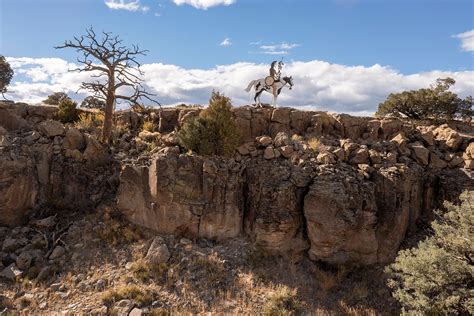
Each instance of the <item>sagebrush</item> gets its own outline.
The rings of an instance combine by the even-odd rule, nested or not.
[[[393,295],[402,305],[405,311],[416,314],[439,315],[474,315],[474,296],[473,292],[474,282],[474,191],[461,195],[461,205],[456,205],[445,202],[445,211],[437,220],[432,223],[433,235],[421,242],[414,248],[400,251],[395,262],[386,269],[392,276],[388,285],[394,289]]]

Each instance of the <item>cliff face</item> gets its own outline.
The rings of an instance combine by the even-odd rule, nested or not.
[[[175,129],[179,129],[187,118],[198,114],[198,108],[166,109],[151,114],[161,134],[137,133],[143,117],[131,112],[118,113],[119,124],[126,125],[129,131],[117,137],[112,152],[107,152],[89,134],[50,120],[54,108],[0,103],[2,129],[0,147],[0,224],[15,225],[30,211],[34,211],[51,202],[67,206],[92,207],[107,197],[116,197],[117,208],[133,223],[164,233],[219,239],[247,236],[269,252],[288,254],[306,252],[311,259],[334,263],[369,264],[388,261],[393,258],[408,230],[413,229],[420,214],[438,207],[444,199],[455,200],[464,189],[474,189],[473,171],[474,147],[471,125],[418,126],[397,120],[383,120],[281,108],[277,109],[242,107],[233,109],[244,140],[232,158],[206,157],[183,153],[176,144]],[[149,136],[161,136],[160,144],[150,152],[143,154]]]

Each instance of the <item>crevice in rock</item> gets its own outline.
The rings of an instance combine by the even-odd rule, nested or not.
[[[304,206],[305,198],[309,192],[311,187],[314,183],[314,179],[311,179],[309,183],[304,187],[300,188],[297,189],[297,196],[298,200],[297,207],[298,211],[301,215],[302,224],[301,225],[301,230],[303,239],[310,245],[310,241],[308,236],[307,227],[307,220],[304,211]]]
[[[242,217],[243,215],[242,222],[242,232],[245,236],[246,235],[251,231],[253,223],[254,215],[256,214],[251,213],[251,211],[249,205],[249,185],[247,168],[245,168],[242,173],[243,184],[242,185],[242,204],[243,210]]]

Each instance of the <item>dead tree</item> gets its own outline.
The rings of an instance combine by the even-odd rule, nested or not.
[[[145,54],[148,50],[142,50],[137,46],[133,44],[131,48],[123,45],[122,40],[108,32],[102,32],[102,38],[98,38],[92,27],[86,30],[86,34],[64,42],[64,45],[54,47],[58,49],[67,48],[73,48],[82,55],[77,58],[78,63],[83,67],[71,71],[86,72],[92,72],[91,78],[95,78],[89,82],[83,82],[79,90],[83,89],[91,91],[96,98],[105,102],[105,117],[102,135],[102,142],[107,143],[110,141],[113,123],[113,114],[116,104],[122,100],[128,102],[134,109],[143,107],[139,101],[146,99],[159,105],[161,105],[150,97],[154,96],[144,90],[142,77],[144,73],[140,69],[140,64],[137,60],[137,57]]]

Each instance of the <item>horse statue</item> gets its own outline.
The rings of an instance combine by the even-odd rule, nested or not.
[[[256,106],[261,107],[260,96],[263,91],[273,94],[273,106],[277,108],[277,98],[284,86],[289,85],[289,89],[291,90],[293,86],[293,81],[292,76],[289,77],[285,76],[279,80],[271,83],[271,85],[267,84],[266,79],[271,79],[271,77],[264,78],[251,81],[245,91],[249,92],[255,86],[255,92],[254,101],[256,102]]]

